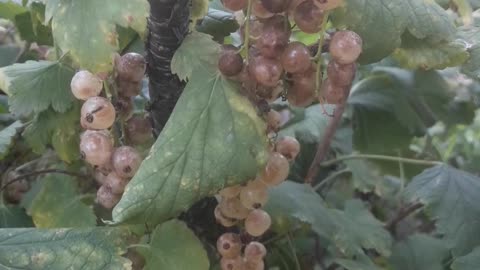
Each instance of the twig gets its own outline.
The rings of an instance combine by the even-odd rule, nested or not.
[[[335,109],[333,116],[330,121],[324,134],[320,141],[313,161],[308,171],[305,181],[306,184],[311,184],[314,178],[317,174],[322,161],[323,161],[329,151],[331,142],[334,136],[338,126],[342,118],[342,116],[346,106],[346,98],[347,100],[349,90],[347,90],[345,94],[345,98]]]
[[[397,224],[405,218],[417,210],[423,207],[423,204],[422,204],[418,202],[418,203],[411,204],[404,207],[400,208],[394,217],[388,221],[386,223],[384,227],[391,232],[393,232]]]
[[[253,0],[248,0],[247,10],[246,15],[244,39],[245,39],[244,42],[243,47],[244,45],[246,56],[246,62],[248,65],[249,59],[249,52],[250,28],[250,19],[251,15],[252,5]]]
[[[289,245],[291,251],[295,261],[296,266],[296,270],[301,270],[301,268],[298,257],[296,253],[296,251],[294,245],[293,245],[290,233],[288,233],[287,236],[288,245]]]
[[[362,154],[350,154],[352,155],[341,156],[335,159],[334,159],[327,161],[321,163],[320,166],[326,167],[342,161],[354,159],[369,159],[387,161],[398,162],[400,161],[404,163],[420,165],[431,166],[440,165],[444,162],[436,161],[419,160],[417,159],[403,158],[391,156],[382,155]]]
[[[63,174],[77,177],[81,177],[85,178],[87,176],[82,174],[81,174],[58,169],[44,169],[46,170],[42,170],[36,171],[21,175],[12,179],[0,188],[0,192],[4,190],[10,185],[14,183],[29,177],[38,175],[43,174],[52,173]]]
[[[333,173],[324,179],[319,183],[315,186],[314,187],[313,189],[317,191],[324,187],[326,185],[334,180],[340,175],[350,172],[350,170],[348,169],[342,169],[344,170],[337,171]]]

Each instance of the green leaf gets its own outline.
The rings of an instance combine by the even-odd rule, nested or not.
[[[301,184],[290,181],[286,181],[280,185],[269,189],[269,199],[264,209],[271,215],[273,225],[272,229],[279,233],[284,233],[284,230],[289,230],[296,227],[299,222],[310,224],[316,233],[328,239],[332,236],[335,230],[335,225],[329,218],[330,213],[323,200],[309,185]]]
[[[420,68],[428,70],[429,69],[445,69],[443,68],[458,66],[462,64],[470,57],[465,43],[459,40],[444,42],[431,43],[425,40],[416,39],[416,38],[409,35],[405,36],[402,40],[402,46],[395,51],[393,55],[394,59],[403,67],[410,69],[415,69]]]
[[[354,187],[358,190],[363,193],[367,193],[373,191],[374,191],[379,195],[381,195],[379,190],[376,189],[377,185],[379,185],[382,180],[381,176],[381,172],[375,167],[375,165],[365,160],[358,159],[358,160],[353,159],[349,160],[344,161],[344,162],[348,169],[352,172],[352,176]]]
[[[128,184],[121,200],[113,211],[113,222],[118,223],[138,219],[149,224],[157,224],[180,213],[202,198],[214,194],[223,187],[243,183],[254,178],[256,174],[265,164],[267,157],[267,139],[265,135],[266,125],[258,116],[252,104],[243,96],[238,93],[239,86],[217,74],[213,76],[208,70],[202,69],[193,73],[168,122],[135,176]]]
[[[283,127],[279,134],[281,136],[293,136],[303,144],[317,144],[323,136],[326,128],[331,118],[325,114],[321,106],[317,104],[309,107],[304,110],[300,109],[295,111],[296,120],[288,123]],[[352,146],[348,144],[348,138],[352,135],[345,129],[339,129],[335,135],[332,142],[332,147],[341,152],[349,152]],[[333,106],[326,105],[324,106],[327,111],[331,111]]]
[[[269,200],[264,208],[272,216],[273,229],[282,232],[281,230],[295,228],[299,221],[305,223],[310,224],[313,231],[332,242],[346,255],[352,257],[364,254],[362,249],[364,248],[377,250],[381,255],[388,256],[390,253],[390,247],[392,240],[388,232],[383,229],[383,225],[380,221],[376,220],[360,201],[355,200],[346,202],[345,211],[327,208],[323,200],[310,186],[296,183],[290,181],[286,181],[280,185],[269,190]]]
[[[80,113],[80,108],[79,104],[75,102],[73,107],[68,111],[64,113],[57,113],[50,109],[35,116],[32,122],[26,128],[23,134],[27,142],[32,148],[34,152],[39,154],[43,153],[48,145],[52,145],[61,159],[66,162],[70,163],[80,158],[79,147],[78,148],[79,143],[80,121],[79,117]]]
[[[210,8],[207,14],[203,19],[200,24],[196,26],[197,31],[208,34],[212,36],[217,40],[220,40],[234,32],[239,28],[239,24],[232,13],[216,9]]]
[[[470,253],[464,256],[456,258],[451,266],[451,270],[476,270],[480,264],[480,247],[477,247]]]
[[[339,27],[345,26],[349,29],[359,34],[363,41],[363,51],[359,60],[362,63],[373,63],[378,61],[392,53],[400,44],[401,40],[401,36],[405,29],[407,22],[406,5],[403,0],[345,0],[345,7],[340,9],[332,14],[334,26]]]
[[[183,41],[181,46],[177,50],[174,55],[171,64],[172,73],[177,75],[182,81],[192,76],[193,71],[201,70],[205,70],[211,73],[215,73],[217,69],[218,58],[220,50],[220,45],[212,40],[212,36],[194,31],[187,36]],[[211,75],[207,76],[211,78]]]
[[[458,33],[457,37],[465,41],[468,45],[468,50],[470,57],[461,68],[462,72],[475,79],[480,79],[480,30],[479,28],[480,24],[478,21],[470,25],[460,27]]]
[[[70,83],[75,71],[61,63],[57,62],[39,61],[41,62],[31,61],[21,64],[16,64],[6,67],[0,69],[0,81],[4,81],[2,85],[6,85],[5,90],[11,98],[9,98],[10,110],[15,114],[21,116],[27,116],[34,113],[36,114],[46,110],[51,106],[56,112],[65,112],[71,108],[71,104],[74,99],[70,89]]]
[[[45,22],[52,20],[52,27],[55,44],[65,52],[69,52],[69,56],[78,64],[83,68],[93,72],[108,71],[112,68],[112,54],[119,49],[118,38],[116,30],[116,24],[125,27],[130,27],[142,35],[146,29],[147,19],[149,12],[149,6],[147,0],[117,0],[113,2],[107,1],[85,0],[81,1],[71,0],[43,0],[46,4]]]
[[[334,262],[340,265],[346,269],[347,270],[379,270],[383,269],[374,264],[370,258],[365,255],[361,255],[359,256],[353,260],[347,259],[335,259]],[[425,269],[420,269],[423,270]]]
[[[0,1],[0,18],[4,18],[9,20],[14,21],[15,17],[15,16],[29,11],[26,8],[19,4],[13,1],[9,0],[5,1]]]
[[[354,143],[359,150],[367,152],[383,152],[392,148],[405,148],[413,136],[422,136],[426,130],[439,120],[449,119],[449,112],[448,107],[452,99],[447,82],[435,71],[421,71],[409,72],[401,69],[384,67],[376,69],[373,76],[368,77],[353,86],[351,97],[347,101],[353,108],[354,134]]]
[[[37,184],[41,186],[37,192],[30,205],[27,209],[27,213],[31,216],[37,228],[91,227],[96,226],[96,218],[92,208],[85,204],[80,200],[82,196],[78,191],[77,183],[72,177],[64,175],[54,174],[42,178]]]
[[[434,1],[428,0],[405,0],[405,6],[406,10],[404,10],[408,15],[407,29],[412,35],[418,39],[427,39],[431,42],[449,41],[452,40],[456,32],[456,29],[453,21],[445,10]]]
[[[13,64],[21,50],[19,46],[13,45],[0,45],[0,67],[4,67]]]
[[[26,214],[24,209],[20,207],[16,206],[7,206],[0,202],[0,229],[11,228],[34,227],[34,225],[31,218]]]
[[[0,160],[1,160],[8,154],[13,142],[14,138],[17,134],[19,130],[17,130],[24,126],[23,125],[21,121],[17,121],[0,131]]]
[[[480,244],[480,228],[478,225],[480,221],[480,206],[476,203],[480,193],[480,178],[462,171],[453,168],[446,165],[441,165],[428,169],[419,175],[413,178],[411,183],[407,187],[405,191],[405,196],[407,200],[412,202],[417,200],[424,204],[427,212],[436,223],[436,227],[439,233],[443,234],[443,238],[456,256],[468,253],[471,249]]]
[[[40,229],[10,229],[0,230],[0,268],[5,270],[12,269],[29,269],[33,270],[42,269],[56,270],[73,269],[106,270],[127,270],[131,269],[131,262],[121,256],[126,250],[127,240],[132,234],[127,228],[117,227],[113,228],[101,227],[93,227],[89,228],[61,229],[38,230]]]
[[[364,254],[362,248],[370,249],[374,249],[382,255],[388,257],[391,252],[390,250],[392,242],[390,235],[384,228],[382,223],[374,217],[366,207],[362,201],[358,200],[351,200],[346,203],[344,211],[336,210],[337,209],[332,210],[331,217],[336,223],[337,231],[334,237],[334,241],[344,254],[355,256]]]
[[[146,260],[145,270],[167,269],[170,270],[182,270],[186,269],[205,270],[209,270],[209,262],[207,254],[201,242],[189,228],[183,222],[176,220],[172,220],[158,226],[153,232],[151,238],[149,250],[144,250],[140,249]]]
[[[389,260],[394,270],[444,270],[443,260],[449,257],[449,251],[445,244],[442,240],[434,238],[430,236],[422,234],[414,234],[404,241],[395,244],[392,250],[392,255]]]

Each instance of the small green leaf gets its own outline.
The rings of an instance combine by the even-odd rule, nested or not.
[[[217,74],[212,75],[206,68],[193,73],[168,122],[135,176],[127,186],[122,198],[113,211],[113,221],[117,223],[135,220],[155,225],[180,213],[202,198],[214,194],[223,187],[243,183],[254,178],[257,172],[264,166],[267,156],[267,139],[265,135],[266,125],[258,116],[252,104],[237,92],[239,86]]]
[[[365,160],[358,159],[358,160],[352,159],[354,160],[349,160],[343,161],[347,167],[352,173],[353,183],[356,189],[363,193],[367,193],[373,191],[374,191],[379,195],[380,190],[375,189],[379,185],[382,180],[381,177],[381,173],[375,166],[375,165]]]
[[[391,248],[392,240],[389,233],[384,229],[383,224],[373,216],[371,212],[367,209],[362,201],[358,200],[351,200],[346,203],[344,211],[336,210],[337,209],[332,210],[331,217],[336,222],[336,233],[334,236],[334,241],[343,253],[351,256],[355,256],[364,254],[362,249],[374,249],[381,254],[388,257],[391,252]]]
[[[13,142],[14,138],[17,134],[19,130],[23,125],[21,121],[17,121],[0,131],[0,160],[2,160],[8,153]]]
[[[480,32],[479,28],[480,24],[477,20],[476,22],[470,25],[460,27],[458,32],[457,37],[465,41],[468,45],[468,50],[470,57],[461,68],[461,71],[471,77],[478,80],[480,79]]]
[[[383,269],[379,267],[373,263],[371,259],[367,256],[363,254],[354,259],[343,259],[339,258],[334,260],[334,262],[335,262],[343,267],[347,270],[381,270]]]
[[[363,41],[363,51],[359,60],[362,63],[373,63],[378,61],[392,53],[400,44],[401,40],[401,36],[405,29],[408,15],[405,11],[405,0],[344,0],[345,4],[344,8],[337,9],[337,11],[332,14],[333,18],[334,26],[339,27],[345,26],[349,29],[359,34]]]
[[[170,270],[184,270],[188,269],[205,270],[209,270],[209,262],[207,254],[200,240],[195,235],[183,222],[176,220],[172,220],[160,225],[153,231],[150,242],[150,248],[147,250],[140,249],[139,251],[143,254],[146,260],[145,270],[167,269]]]
[[[0,67],[4,67],[13,64],[21,50],[18,46],[8,44],[10,45],[0,45]]]
[[[408,15],[407,29],[412,35],[418,39],[427,39],[431,42],[449,41],[452,40],[456,32],[456,29],[452,19],[450,17],[447,12],[434,1],[428,0],[404,0],[406,4],[405,5],[406,10],[404,10]]]
[[[72,177],[58,174],[52,174],[41,179],[36,184],[41,185],[39,189],[36,188],[37,192],[30,205],[27,209],[27,213],[31,216],[37,228],[55,228],[78,227],[94,227],[96,224],[96,218],[92,208],[88,206],[81,201],[81,195],[78,191],[75,180]]]
[[[473,251],[466,255],[461,257],[456,258],[451,266],[451,270],[477,270],[479,265],[480,265],[480,247],[476,247]]]
[[[438,232],[442,234],[444,239],[449,247],[453,248],[453,253],[457,256],[467,254],[473,247],[480,245],[480,227],[478,226],[480,218],[480,205],[476,203],[480,195],[480,178],[462,171],[453,168],[446,165],[441,165],[428,169],[419,175],[413,178],[411,183],[407,187],[405,191],[405,196],[408,201],[419,201],[425,205],[428,213],[435,222]]]
[[[31,218],[26,214],[24,209],[20,207],[16,206],[7,206],[0,202],[0,229],[13,228],[34,227],[34,225]]]
[[[172,73],[177,75],[181,80],[185,80],[191,77],[193,71],[200,70],[205,70],[211,73],[215,73],[217,69],[218,58],[220,50],[220,45],[212,40],[212,36],[194,31],[187,36],[183,41],[181,46],[177,50],[174,55],[171,64]],[[211,75],[207,76],[211,78]]]
[[[224,11],[210,8],[207,14],[203,19],[200,24],[196,26],[197,31],[208,34],[212,36],[217,40],[223,39],[225,37],[236,31],[239,27],[238,23],[233,14],[229,12]]]
[[[444,268],[442,263],[449,255],[449,250],[443,241],[424,234],[414,234],[404,241],[395,244],[392,250],[392,255],[390,258],[390,263],[394,270],[443,270]]]
[[[8,229],[0,230],[0,261],[1,269],[29,269],[34,270],[45,269],[54,270],[77,269],[102,270],[131,270],[131,262],[121,256],[126,250],[127,240],[132,234],[127,228],[117,227],[113,228],[101,227],[91,227],[89,228],[61,229]]]
[[[26,8],[19,4],[11,0],[6,0],[8,1],[1,1],[0,4],[0,18],[4,18],[9,20],[14,22],[15,16],[29,11]]]
[[[51,106],[56,112],[65,112],[71,108],[71,104],[74,99],[70,89],[70,83],[75,71],[61,63],[57,62],[39,61],[41,62],[31,61],[21,64],[16,64],[6,67],[0,69],[0,81],[4,81],[1,85],[6,85],[5,90],[11,98],[9,98],[10,110],[15,114],[21,116],[27,116],[34,113],[36,114],[46,110]]]
[[[69,52],[70,57],[83,68],[87,69],[94,72],[109,71],[112,67],[112,56],[115,51],[119,49],[118,40],[118,35],[116,31],[116,24],[125,27],[130,27],[142,35],[146,29],[147,19],[149,12],[149,6],[147,0],[117,0],[113,2],[108,1],[86,0],[81,1],[71,0],[43,0],[46,4],[45,20],[47,24],[52,19],[52,27],[55,44],[61,48],[63,52]]]
[[[23,134],[27,142],[32,148],[34,152],[41,154],[48,145],[52,145],[61,159],[66,162],[69,163],[80,158],[79,147],[78,148],[79,143],[80,121],[79,117],[80,113],[80,108],[79,104],[75,102],[73,107],[68,111],[64,113],[57,113],[50,109],[35,116],[31,123],[26,128]]]
[[[290,181],[286,181],[280,185],[269,189],[269,199],[264,209],[271,215],[274,226],[272,229],[282,234],[284,229],[288,230],[295,228],[295,224],[299,222],[310,224],[316,233],[328,239],[333,235],[335,225],[329,218],[330,213],[322,198],[308,185],[296,183]]]
[[[431,43],[427,40],[421,40],[409,35],[404,35],[402,42],[402,46],[394,52],[393,57],[403,67],[410,69],[415,69],[420,68],[428,70],[429,69],[443,69],[449,67],[457,66],[462,64],[470,57],[465,43],[458,40],[446,42]]]

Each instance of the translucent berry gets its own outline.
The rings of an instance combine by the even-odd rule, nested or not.
[[[309,49],[301,42],[290,42],[283,53],[281,60],[282,61],[282,65],[285,70],[290,73],[302,73],[307,71],[311,67],[310,53]]]
[[[112,140],[108,132],[104,130],[102,131],[87,130],[81,135],[80,142],[80,152],[83,159],[87,162],[92,165],[99,166],[109,163],[113,152],[113,145]]]
[[[269,18],[273,16],[275,14],[269,11],[265,8],[260,0],[254,0],[254,2],[252,4],[252,13],[255,17],[263,19]]]
[[[238,256],[238,257],[230,259],[228,258],[222,258],[220,261],[221,270],[250,270],[245,268],[244,267],[244,263],[242,259],[242,257]]]
[[[246,186],[241,189],[240,196],[240,200],[244,207],[248,209],[255,209],[263,207],[266,203],[268,199],[268,193],[266,184],[258,180],[254,180],[249,182]]]
[[[288,136],[286,136],[279,139],[276,144],[276,151],[283,155],[285,157],[290,161],[294,160],[299,153],[300,151],[300,144],[295,138]]]
[[[286,11],[290,4],[290,0],[261,0],[262,5],[264,6],[267,11],[274,13],[280,13]]]
[[[238,196],[242,188],[240,185],[234,185],[236,186],[227,187],[221,190],[220,190],[219,194],[224,198],[233,198]]]
[[[290,105],[296,107],[306,107],[312,104],[315,99],[316,82],[315,78],[316,74],[315,70],[306,71],[308,72],[293,75],[291,84],[287,94],[287,99]]]
[[[232,11],[238,11],[244,9],[247,5],[248,1],[246,0],[221,0],[222,3],[225,8]]]
[[[108,209],[112,209],[120,200],[122,195],[114,194],[111,189],[108,185],[103,185],[98,189],[97,194],[97,196],[96,201],[105,208]]]
[[[279,15],[275,16],[265,20],[261,29],[260,34],[256,40],[255,45],[259,51],[262,56],[269,58],[276,58],[280,57],[286,47],[288,43],[291,32],[290,25],[286,17]]]
[[[350,31],[337,31],[333,36],[330,43],[329,48],[330,53],[333,60],[338,63],[344,65],[351,64],[355,62],[358,58],[362,51],[362,40],[360,36],[354,32]]]
[[[271,219],[268,213],[263,210],[259,209],[254,209],[256,210],[251,211],[245,220],[245,229],[247,233],[255,237],[261,236],[262,235],[270,228],[271,224]]]
[[[242,56],[238,53],[238,48],[232,45],[225,45],[221,54],[219,58],[218,65],[218,67],[222,74],[226,76],[234,76],[238,74],[242,71],[243,67],[243,60]]]
[[[112,126],[115,120],[115,115],[116,115],[114,107],[111,102],[107,99],[102,97],[91,97],[84,103],[81,109],[81,119],[86,128],[91,129],[106,129]]]
[[[153,138],[151,121],[145,116],[139,115],[134,115],[126,122],[125,129],[127,140],[131,143],[136,145],[143,144],[149,141]]]
[[[130,178],[134,176],[140,166],[142,159],[141,155],[133,147],[127,146],[122,146],[117,148],[114,152],[112,156],[112,164],[115,171],[120,177],[126,178]]]
[[[124,80],[134,82],[138,82],[142,80],[144,76],[146,68],[146,63],[145,58],[141,55],[137,53],[132,52],[130,53],[124,54],[116,64],[116,68],[118,76],[121,80]]]
[[[333,85],[343,87],[347,87],[351,85],[354,79],[356,71],[356,67],[355,63],[343,65],[339,64],[334,61],[331,61],[328,65],[327,70],[327,74],[330,81]]]
[[[320,9],[324,11],[328,11],[336,8],[342,5],[342,2],[345,0],[314,0],[315,5]]]
[[[264,270],[265,268],[263,260],[257,261],[251,261],[245,260],[244,265],[245,269],[252,270]]]
[[[274,87],[278,84],[281,77],[283,73],[283,69],[280,62],[278,60],[266,58],[262,56],[258,56],[249,66],[249,72],[255,79],[258,83],[264,86],[270,87]]]
[[[328,104],[339,104],[343,102],[346,97],[345,98],[346,92],[346,91],[345,87],[341,87],[339,86],[333,85],[329,79],[327,79],[322,85],[321,92],[323,97]]]
[[[116,80],[118,94],[122,97],[134,97],[140,94],[143,86],[143,82],[141,81],[130,81],[122,79],[117,79],[117,82]]]
[[[266,248],[265,247],[262,243],[254,241],[253,241],[246,245],[244,252],[244,257],[246,261],[255,262],[262,261],[265,256],[266,256],[267,252]]]
[[[271,131],[276,131],[280,128],[281,118],[281,114],[276,111],[272,109],[267,113],[266,118],[267,125],[267,129]]]
[[[101,93],[103,86],[102,80],[93,74],[86,70],[81,70],[74,75],[71,81],[71,90],[74,96],[78,99],[83,100],[87,100],[88,98],[97,96]]]
[[[222,257],[232,259],[237,257],[241,255],[242,244],[241,239],[239,235],[234,233],[223,233],[218,239],[216,244],[217,248],[217,250]]]
[[[270,156],[266,166],[262,172],[259,179],[265,183],[269,186],[275,186],[285,181],[288,176],[289,172],[289,163],[287,159],[279,153],[275,152],[270,155]]]
[[[115,171],[112,171],[112,172],[108,174],[105,180],[105,184],[109,186],[114,194],[121,194],[124,192],[125,188],[129,181],[129,179],[123,178],[118,175]]]
[[[128,119],[132,116],[134,108],[134,103],[131,97],[124,97],[120,96],[119,98],[115,100],[115,102],[114,106],[116,110],[116,113],[117,117],[123,120],[127,120]]]
[[[214,210],[214,214],[216,221],[220,224],[225,227],[230,227],[235,226],[238,222],[238,220],[231,218],[229,218],[222,214],[221,210],[219,205],[218,204]]]
[[[307,0],[299,4],[298,4],[293,13],[294,20],[300,30],[306,33],[311,33],[311,34],[319,32],[321,29],[322,21],[323,23],[324,12],[320,9],[314,4],[313,0]]]
[[[249,212],[249,210],[248,209],[244,207],[239,198],[235,197],[236,198],[228,198],[222,199],[222,200],[219,204],[220,209],[222,214],[227,217],[229,218],[236,219],[240,220],[245,219]]]

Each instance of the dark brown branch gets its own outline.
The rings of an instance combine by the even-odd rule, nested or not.
[[[384,227],[389,231],[393,233],[397,224],[404,219],[419,209],[423,207],[423,204],[419,203],[413,203],[400,208],[394,217],[393,217],[388,221],[386,223]]]
[[[319,168],[321,167],[321,163],[325,158],[329,151],[332,140],[339,125],[341,121],[344,110],[345,112],[346,102],[349,92],[349,90],[346,90],[345,97],[343,101],[339,104],[338,104],[323,136],[320,141],[313,161],[312,162],[305,179],[305,183],[311,185],[314,179],[318,173]]]
[[[151,101],[149,109],[153,123],[153,130],[155,137],[158,136],[166,123],[176,103],[184,88],[184,83],[180,81],[176,75],[172,74],[171,69],[171,61],[175,52],[181,44],[188,32],[189,18],[189,0],[149,0],[151,9],[148,24],[148,34],[146,44],[147,73],[149,77],[149,92]]]
[[[88,176],[81,174],[58,169],[46,169],[44,170],[35,171],[25,174],[21,175],[12,179],[0,188],[0,193],[4,190],[10,185],[14,183],[29,177],[36,176],[42,174],[52,173],[63,174],[78,177],[86,178]]]

